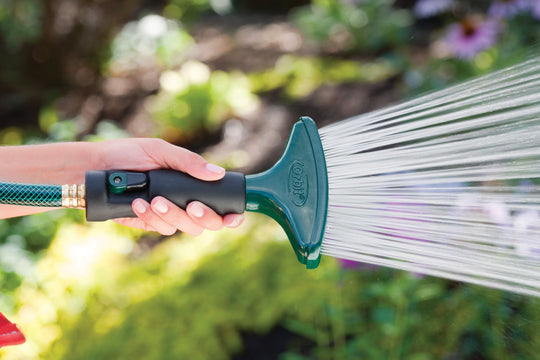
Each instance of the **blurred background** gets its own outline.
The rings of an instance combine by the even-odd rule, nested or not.
[[[302,115],[311,116],[322,126],[519,62],[537,51],[540,34],[540,0],[459,1],[455,0],[5,0],[0,2],[0,144],[7,145],[62,141],[93,141],[132,136],[159,137],[192,150],[229,169],[252,173],[266,169],[280,156],[292,124]],[[179,234],[169,237],[127,229],[111,223],[85,224],[82,211],[58,211],[0,222],[0,310],[18,324],[28,339],[25,345],[1,349],[0,359],[272,359],[293,360],[316,359],[538,359],[540,355],[540,300],[449,281],[323,257],[320,268],[308,271],[297,262],[283,231],[267,218],[249,213],[243,227],[193,238]]]

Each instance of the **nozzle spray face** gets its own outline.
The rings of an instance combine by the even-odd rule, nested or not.
[[[285,231],[300,262],[304,264],[309,268],[316,268],[320,261],[320,247],[323,239],[326,221],[328,198],[328,188],[327,173],[324,154],[317,128],[313,120],[308,117],[303,117],[294,126],[285,151],[280,160],[270,169],[262,173],[246,176],[246,210],[263,213],[275,219]]]

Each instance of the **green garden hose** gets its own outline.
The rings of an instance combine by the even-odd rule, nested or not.
[[[0,182],[0,204],[45,207],[85,208],[84,196],[80,196],[84,193],[84,185],[49,185],[21,184],[4,182]]]

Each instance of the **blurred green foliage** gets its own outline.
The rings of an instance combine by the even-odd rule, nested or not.
[[[307,36],[327,47],[330,51],[373,52],[398,48],[407,42],[412,24],[412,19],[409,11],[405,9],[397,9],[393,7],[394,0],[376,0],[354,1],[332,0],[313,0],[311,6],[296,9],[292,15],[294,20]]]
[[[14,293],[25,278],[32,276],[33,264],[45,253],[54,237],[59,226],[74,222],[82,222],[83,216],[78,212],[62,210],[18,218],[7,219],[0,221],[0,289],[0,308],[4,311],[13,311],[17,301],[14,297]]]
[[[115,73],[122,73],[123,71],[136,69],[142,66],[145,62],[154,61],[164,68],[169,68],[180,64],[188,50],[193,44],[193,39],[180,23],[154,14],[147,15],[136,21],[130,22],[124,26],[111,43],[111,54],[106,67],[107,71]]]
[[[289,100],[295,100],[305,97],[321,86],[327,84],[359,83],[364,82],[368,83],[384,81],[398,73],[399,64],[384,58],[371,62],[362,62],[350,60],[316,57],[312,58],[283,55],[276,63],[275,67],[261,72],[254,73],[249,75],[255,93],[262,93],[283,87],[285,97]]]
[[[538,50],[537,45],[519,43],[516,39],[518,37],[510,33],[501,40],[495,47],[485,50],[477,55],[473,60],[469,61],[445,58],[434,58],[421,67],[409,67],[404,76],[405,83],[407,86],[407,97],[413,97],[419,94],[444,88],[452,84],[482,75],[497,70],[506,68],[514,65],[532,56],[537,56]]]
[[[228,73],[217,71],[212,72],[207,66],[199,62],[188,61],[177,71],[166,71],[161,76],[161,91],[155,96],[148,99],[147,107],[159,124],[164,127],[161,131],[162,136],[171,141],[195,135],[202,130],[213,131],[218,130],[222,122],[232,117],[248,113],[256,109],[258,99],[251,91],[248,78],[240,72]]]
[[[459,16],[463,11],[450,12],[437,15],[431,20],[440,26],[434,26],[430,31],[430,45],[422,60],[418,61],[418,55],[411,54],[409,63],[404,74],[404,82],[407,87],[406,96],[412,97],[421,93],[443,88],[451,84],[459,82],[497,70],[509,67],[539,54],[540,30],[540,19],[535,18],[531,9],[525,9],[517,14],[504,18],[492,19],[501,26],[493,45],[481,50],[470,59],[462,59],[446,53],[445,32],[449,25],[460,21],[466,14]],[[466,6],[479,7],[474,9],[475,13],[485,13],[489,11],[489,5],[497,2],[480,2],[472,4],[455,0],[454,3],[455,7]],[[489,20],[488,15],[483,16]],[[519,2],[523,7],[524,2]]]
[[[277,61],[275,66],[267,70],[246,75],[239,72],[226,73],[221,71],[212,71],[204,64],[192,61],[185,62],[178,70],[170,70],[162,73],[160,82],[161,90],[157,95],[149,98],[147,102],[147,108],[152,114],[157,123],[162,127],[160,131],[161,136],[173,141],[188,138],[203,131],[215,132],[225,120],[237,116],[241,117],[254,111],[257,107],[259,94],[278,89],[283,89],[284,99],[292,101],[305,97],[324,84],[333,84],[359,82],[376,82],[383,81],[397,74],[399,63],[385,59],[369,62],[363,62],[325,58],[313,58],[284,55]]]
[[[150,254],[142,256],[118,253],[110,257],[111,239],[103,239],[96,246],[102,253],[92,254],[97,260],[84,278],[49,277],[45,287],[32,289],[30,283],[23,285],[23,293],[37,300],[26,299],[25,306],[37,309],[53,306],[55,322],[63,331],[40,359],[178,359],[233,359],[249,352],[249,338],[260,338],[256,349],[277,359],[437,359],[447,358],[532,359],[540,350],[540,343],[535,335],[540,317],[539,300],[468,285],[460,285],[450,282],[382,268],[362,271],[342,269],[336,261],[325,257],[317,270],[307,271],[296,260],[288,242],[279,240],[283,235],[275,226],[258,217],[249,221],[231,237],[230,233],[209,234],[201,239],[181,238],[161,244]],[[85,298],[81,307],[63,307],[53,303],[44,303],[43,296],[54,298],[54,292],[64,288]],[[67,239],[67,232],[57,239],[50,256],[42,264],[60,266],[62,261],[56,252],[60,243],[68,247],[79,242],[82,249],[89,245],[89,239]],[[272,337],[279,337],[281,345],[276,349]],[[109,228],[112,237],[122,238]]]
[[[43,6],[43,2],[38,0],[3,0],[0,4],[0,30],[5,48],[9,53],[14,54],[25,42],[34,40],[41,35],[41,30]]]
[[[168,0],[166,5],[163,10],[163,14],[167,17],[173,19],[181,20],[188,23],[191,23],[197,19],[201,15],[211,9],[211,0]]]

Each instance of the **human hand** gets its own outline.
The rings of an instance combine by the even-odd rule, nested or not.
[[[225,174],[225,169],[207,162],[199,155],[188,150],[171,144],[159,139],[141,138],[134,138],[107,141],[101,144],[98,157],[98,163],[102,170],[121,169],[127,169],[135,171],[146,171],[163,168],[181,171],[201,180],[212,181],[221,179]],[[178,230],[193,235],[199,235],[204,229],[217,230],[223,227],[236,227],[243,222],[243,214],[229,214],[222,217],[214,212],[211,208],[197,201],[191,202],[185,211],[163,197],[156,197],[149,203],[142,199],[136,199],[132,204],[132,208],[137,217],[131,218],[114,219],[117,223],[127,226],[152,231],[156,231],[164,235],[172,235]]]

